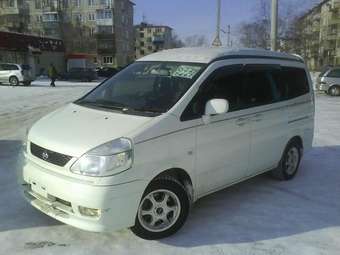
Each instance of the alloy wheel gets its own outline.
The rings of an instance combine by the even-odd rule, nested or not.
[[[181,210],[181,206],[180,201],[176,194],[168,190],[156,190],[146,195],[142,201],[138,210],[138,218],[142,226],[149,231],[154,232],[161,232],[166,230],[170,228],[175,224],[179,217]]]

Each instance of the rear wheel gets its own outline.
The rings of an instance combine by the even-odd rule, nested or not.
[[[153,180],[146,190],[140,203],[135,221],[135,226],[130,229],[138,236],[144,239],[153,240],[164,238],[173,234],[181,228],[185,222],[188,215],[190,204],[190,200],[187,192],[184,186],[174,178],[169,177]]]
[[[11,86],[18,86],[19,85],[19,81],[17,77],[16,76],[12,76],[9,78],[9,82]]]
[[[298,171],[302,155],[302,149],[298,142],[292,141],[287,146],[277,169],[273,170],[272,171],[271,173],[274,178],[281,180],[290,180],[294,178]]]
[[[329,90],[328,94],[332,96],[340,96],[340,86],[336,85],[332,86]]]

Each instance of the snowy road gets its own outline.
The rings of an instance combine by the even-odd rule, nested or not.
[[[340,255],[340,98],[333,98],[322,95],[317,96],[317,111],[314,149],[304,157],[298,177],[290,182],[277,182],[265,176],[261,176],[246,182],[224,190],[200,200],[194,207],[187,223],[181,231],[173,237],[159,241],[146,241],[136,238],[128,229],[110,234],[88,233],[60,223],[48,217],[31,207],[21,198],[15,172],[22,141],[26,128],[42,116],[56,108],[79,97],[95,86],[97,83],[74,83],[58,82],[56,88],[47,87],[45,81],[34,83],[32,87],[20,87],[16,88],[0,86],[0,254],[124,254],[219,254],[266,255],[300,254],[311,255],[317,254]]]

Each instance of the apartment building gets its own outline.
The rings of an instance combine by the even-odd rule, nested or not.
[[[135,46],[135,55],[136,59],[138,59],[149,54],[165,49],[172,48],[172,29],[168,26],[158,26],[143,22],[139,25],[135,26],[135,35],[136,39]]]
[[[24,33],[61,39],[65,42],[66,54],[79,53],[86,53],[93,57],[93,61],[100,66],[104,65],[111,66],[124,66],[134,60],[134,30],[133,23],[134,3],[129,0],[0,0],[0,29],[7,31]]]
[[[304,57],[308,65],[311,70],[320,70],[323,66],[330,65],[340,65],[340,0],[324,0],[300,18],[298,24],[301,28],[302,45],[300,45],[300,52]]]

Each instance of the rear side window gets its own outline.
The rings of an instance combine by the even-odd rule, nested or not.
[[[19,68],[15,65],[6,64],[2,64],[2,70],[9,71],[15,70],[19,70]]]
[[[275,83],[277,96],[277,100],[280,101],[292,99],[309,93],[310,90],[307,75],[305,70],[300,68],[286,67],[282,67],[281,70],[276,71],[272,72],[272,76]]]
[[[269,71],[264,69],[264,70],[245,72],[245,85],[244,90],[246,95],[246,99],[247,107],[253,107],[270,104],[274,102],[273,92],[274,90]]]
[[[336,78],[340,78],[340,69],[335,69],[331,70],[328,74],[327,77]]]

